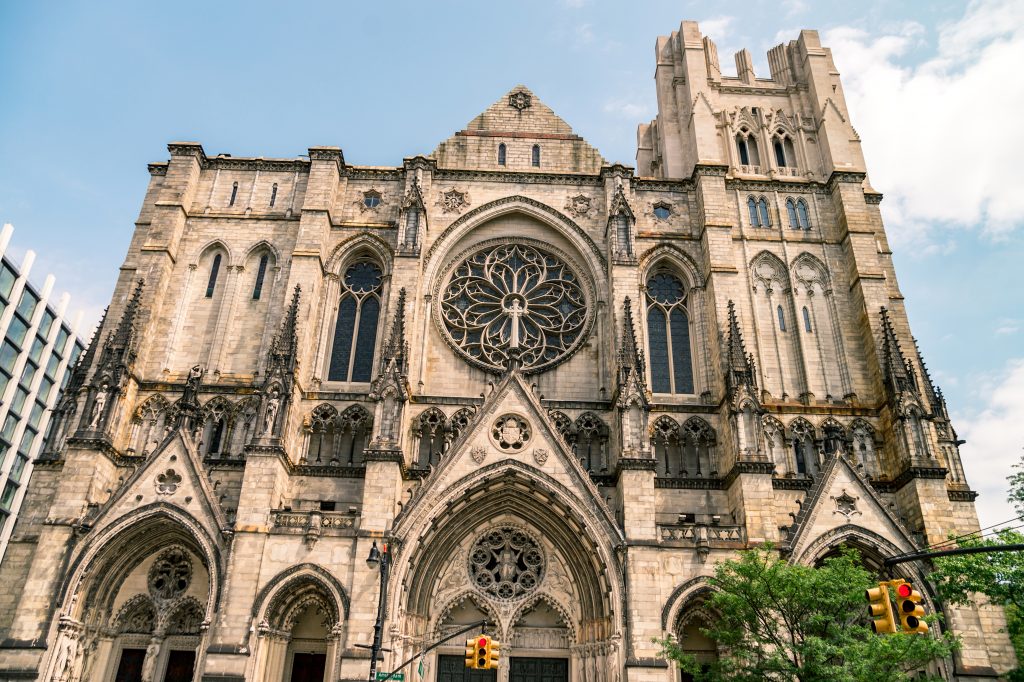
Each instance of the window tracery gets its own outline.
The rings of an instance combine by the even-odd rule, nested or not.
[[[315,407],[309,419],[309,426],[310,434],[307,453],[307,459],[310,463],[321,464],[325,459],[337,464],[337,458],[335,454],[335,442],[337,410],[329,404],[323,404]]]
[[[504,371],[516,359],[525,372],[539,372],[558,364],[573,354],[586,337],[585,332],[592,318],[588,310],[584,285],[575,271],[561,258],[548,251],[523,243],[487,246],[458,263],[442,291],[438,308],[440,325],[449,344],[472,364],[492,372]]]
[[[678,476],[682,469],[681,440],[679,424],[670,417],[664,415],[657,418],[651,426],[651,439],[656,461],[656,470],[659,475],[668,476]]]
[[[817,473],[819,466],[817,454],[815,450],[815,432],[813,426],[802,418],[797,418],[790,426],[792,437],[795,472],[803,475],[812,476]]]
[[[419,443],[418,450],[417,466],[424,468],[438,463],[447,446],[448,427],[443,412],[435,408],[430,408],[419,415],[416,420],[413,431]]]
[[[716,442],[715,432],[707,422],[699,417],[694,416],[689,418],[682,426],[683,444],[683,468],[682,475],[696,477],[716,476],[718,472],[714,462],[713,449]]]
[[[480,536],[474,543],[469,554],[469,576],[477,588],[502,601],[511,601],[528,595],[540,585],[545,573],[545,558],[538,542],[523,530],[512,526],[494,528]]]
[[[467,430],[471,419],[472,419],[476,411],[472,408],[462,408],[454,413],[448,420],[450,441],[453,442]]]
[[[352,405],[344,410],[337,418],[339,434],[339,449],[344,461],[349,465],[363,464],[363,453],[372,429],[372,417],[368,411],[359,405]]]
[[[370,382],[371,378],[381,303],[381,293],[383,282],[383,272],[378,264],[369,260],[360,260],[347,267],[342,280],[342,287],[328,373],[328,381]]]
[[[191,583],[192,577],[192,563],[187,553],[180,548],[172,547],[159,555],[154,562],[148,573],[148,589],[154,599],[167,601],[176,598],[185,592]]]
[[[606,424],[595,414],[591,412],[585,412],[576,419],[574,426],[574,446],[576,454],[583,467],[591,472],[607,471],[608,467],[607,456],[607,445],[609,430]]]
[[[694,387],[691,339],[687,306],[687,290],[681,279],[668,270],[657,270],[646,282],[648,340],[651,382],[651,390],[656,393],[694,394]]]

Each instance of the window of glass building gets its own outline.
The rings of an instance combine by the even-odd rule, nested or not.
[[[52,326],[56,319],[53,313],[48,310],[46,310],[40,322],[37,332],[44,339],[48,338]]]
[[[15,344],[20,347],[24,341],[28,331],[28,327],[26,322],[22,320],[19,316],[15,315],[11,320],[8,330],[7,337]]]
[[[56,355],[51,354],[48,360],[46,368],[46,375],[50,380],[55,379],[60,362],[60,357]]]
[[[32,362],[26,362],[20,379],[19,384],[24,387],[29,387],[34,376],[37,366]]]
[[[29,419],[29,426],[34,429],[38,429],[42,417],[46,408],[45,404],[42,403],[37,400],[34,404]]]
[[[27,288],[23,292],[22,296],[17,308],[17,312],[26,320],[31,320],[36,308],[39,303],[39,298]]]
[[[29,356],[33,363],[39,364],[45,345],[45,340],[38,337],[36,337],[30,350]]]
[[[19,386],[15,392],[14,396],[11,402],[10,411],[19,414],[21,414],[29,394],[29,392],[24,387]]]
[[[64,355],[64,347],[70,335],[69,330],[65,327],[61,327],[54,345],[54,352]]]
[[[1,438],[9,443],[13,440],[13,436],[18,424],[18,417],[10,413],[5,420],[3,428],[0,432],[0,438]]]
[[[13,269],[4,262],[0,268],[0,294],[7,303],[9,301],[17,276]]]
[[[14,481],[8,480],[6,485],[0,498],[0,509],[6,511],[10,510],[19,486]]]
[[[52,380],[45,376],[41,381],[38,391],[37,399],[44,403],[49,400],[51,390],[54,384]]]
[[[10,375],[12,375],[20,351],[8,341],[4,341],[0,347],[0,368]]]
[[[9,475],[9,480],[20,483],[23,472],[26,465],[29,460],[29,458],[19,453],[16,457]]]

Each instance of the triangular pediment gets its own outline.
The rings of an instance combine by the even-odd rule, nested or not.
[[[447,489],[455,482],[472,475],[483,468],[510,461],[541,472],[581,499],[589,501],[588,507],[597,509],[613,524],[613,517],[588,473],[562,439],[538,399],[519,373],[509,373],[495,388],[461,436],[454,441],[439,464],[424,481],[422,490],[416,493],[418,498],[429,497]]]
[[[111,496],[92,521],[93,530],[98,530],[130,514],[137,509],[158,503],[176,506],[202,524],[211,537],[218,537],[230,526],[208,480],[195,444],[186,429],[177,427],[149,457]]]
[[[866,479],[844,455],[836,455],[829,458],[818,479],[810,490],[790,531],[785,546],[797,561],[815,556],[827,538],[837,539],[844,534],[858,535],[874,544],[878,550],[909,552],[917,548],[910,531],[892,512]]]
[[[468,123],[466,127],[439,145],[432,154],[441,168],[487,169],[511,171],[573,173],[597,174],[606,162],[597,150],[573,131],[572,127],[523,85],[517,85]],[[504,145],[504,153],[499,160],[499,145]],[[539,147],[535,165],[533,148]]]

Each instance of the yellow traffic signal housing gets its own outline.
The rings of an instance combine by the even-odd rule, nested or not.
[[[488,662],[487,669],[498,669],[500,661],[500,656],[501,644],[498,642],[492,639],[489,643],[487,650],[488,656]]]
[[[470,638],[466,640],[465,653],[465,667],[471,669],[476,669],[476,638]]]
[[[488,663],[489,657],[488,650],[492,639],[488,636],[482,634],[475,639],[474,656],[474,669],[484,670],[488,669]]]
[[[869,612],[872,618],[871,627],[876,634],[896,633],[896,626],[887,582],[880,582],[877,588],[865,590],[865,596],[869,604]]]
[[[904,632],[912,634],[923,634],[929,631],[928,625],[924,622],[925,610],[919,603],[924,599],[921,593],[913,589],[912,584],[904,582],[896,587],[898,609],[901,621],[901,627]]]

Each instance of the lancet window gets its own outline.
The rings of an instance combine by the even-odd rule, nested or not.
[[[744,170],[748,172],[760,172],[760,156],[757,142],[753,134],[745,128],[741,128],[739,132],[736,136],[736,143],[739,161]]]
[[[222,259],[222,255],[218,253],[214,257],[211,266],[206,290],[205,297],[208,298],[212,298],[215,292],[220,267]]]
[[[819,469],[819,465],[814,441],[815,435],[813,427],[804,419],[797,419],[791,424],[792,442],[794,461],[794,470],[797,474],[809,476],[815,475]]]
[[[584,468],[592,472],[606,471],[608,467],[606,450],[609,432],[607,425],[596,415],[590,412],[586,412],[578,417],[574,425],[576,454]]]
[[[708,423],[699,417],[691,417],[683,424],[682,433],[683,476],[702,478],[700,477],[717,476],[717,465],[714,461],[714,448],[716,440],[714,431]]]
[[[845,449],[844,445],[846,438],[846,434],[845,430],[841,424],[835,420],[830,418],[822,424],[823,440],[823,451],[825,455],[833,455]]]
[[[507,153],[507,149],[506,144],[502,143],[498,145],[497,160],[498,165],[505,166],[506,164]]]
[[[797,166],[795,149],[789,136],[785,134],[782,130],[779,130],[777,135],[773,139],[773,148],[775,155],[776,164],[778,168],[794,168]]]
[[[687,308],[687,289],[682,280],[668,269],[656,270],[648,279],[646,289],[648,339],[651,381],[651,388],[654,393],[694,394],[693,368],[689,319]]]
[[[414,435],[418,440],[419,445],[418,452],[417,465],[422,468],[439,463],[442,455],[447,447],[448,427],[444,413],[434,407],[420,414],[416,421],[414,428]]]
[[[342,463],[349,465],[359,465],[364,463],[363,452],[371,433],[372,419],[370,413],[360,406],[352,405],[341,413],[338,418],[338,429],[339,455]]]
[[[314,409],[309,420],[309,440],[306,460],[311,464],[338,463],[335,453],[336,425],[337,411],[332,405],[322,404]]]
[[[791,228],[805,231],[810,230],[809,215],[807,205],[804,199],[798,199],[788,198],[786,202],[787,213]]]
[[[369,382],[371,378],[381,304],[383,274],[379,264],[369,260],[360,260],[348,266],[342,278],[342,291],[339,304],[328,373],[328,381]]]
[[[229,431],[230,427],[231,405],[227,400],[217,397],[208,402],[203,409],[203,429],[201,439],[201,450],[206,457],[219,457],[226,453],[230,435]]]
[[[532,148],[532,154],[531,159],[533,167],[540,167],[541,163],[541,150],[540,146],[535,144]]]
[[[651,429],[651,440],[656,462],[656,471],[658,475],[668,477],[679,476],[682,469],[681,438],[678,422],[667,416],[660,416],[653,422]]]
[[[448,420],[449,436],[450,442],[453,442],[468,429],[469,423],[475,413],[474,408],[462,408],[454,413]]]

